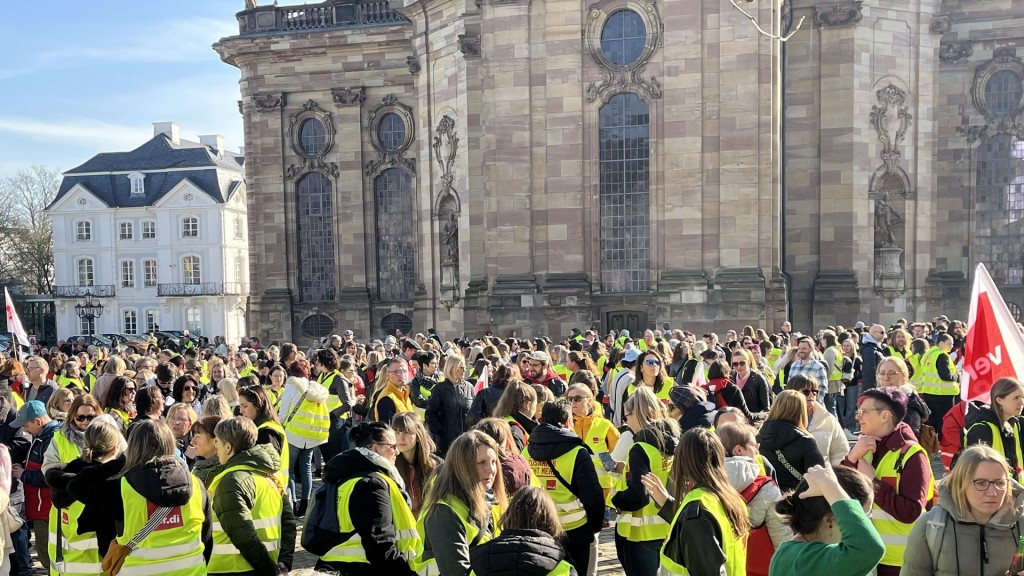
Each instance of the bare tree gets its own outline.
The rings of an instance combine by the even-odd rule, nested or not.
[[[21,283],[27,293],[52,294],[54,277],[53,234],[51,219],[44,209],[54,200],[62,178],[59,170],[40,165],[36,165],[0,180],[0,256],[0,260],[4,261],[0,269],[0,279]]]

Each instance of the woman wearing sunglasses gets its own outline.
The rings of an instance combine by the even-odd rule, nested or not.
[[[81,450],[84,445],[84,433],[93,419],[103,413],[99,404],[91,395],[85,394],[74,399],[68,411],[68,416],[59,430],[54,433],[53,440],[49,445],[43,456],[42,468],[44,475],[49,468],[57,465],[69,463],[81,456]]]
[[[805,396],[806,400],[808,418],[807,431],[813,435],[820,452],[832,465],[839,465],[849,451],[849,441],[837,418],[829,412],[819,400],[823,392],[819,384],[813,376],[802,374],[795,374],[787,382],[787,388],[801,392]]]
[[[566,396],[570,403],[573,417],[573,428],[575,432],[591,450],[599,481],[606,497],[611,491],[613,480],[611,472],[607,470],[601,459],[601,454],[609,454],[614,450],[620,436],[619,432],[610,421],[603,417],[600,411],[595,409],[594,397],[590,388],[584,384],[574,384],[568,389]]]
[[[113,415],[122,424],[122,431],[126,433],[131,422],[136,416],[136,407],[137,385],[132,379],[125,376],[118,376],[112,380],[105,399],[106,413]]]
[[[731,363],[732,371],[730,378],[741,391],[748,409],[752,413],[762,413],[766,415],[771,406],[770,397],[770,387],[767,380],[757,369],[757,363],[751,350],[741,348],[733,351]]]
[[[709,400],[713,401],[718,408],[731,407],[739,409],[749,422],[763,421],[768,413],[762,412],[753,413],[748,407],[743,392],[732,378],[732,374],[728,364],[722,359],[718,358],[712,361],[709,367],[707,389]]]
[[[654,350],[648,350],[640,353],[635,366],[635,378],[634,385],[638,387],[642,385],[651,388],[655,395],[663,404],[667,404],[669,400],[669,393],[673,384],[666,371],[664,362],[660,355]]]

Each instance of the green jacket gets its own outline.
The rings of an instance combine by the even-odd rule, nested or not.
[[[253,574],[276,574],[277,567],[272,565],[252,523],[251,512],[256,493],[256,486],[251,473],[247,471],[235,471],[222,478],[212,498],[212,507],[221,525],[233,544],[254,569]],[[270,445],[257,445],[250,449],[234,455],[225,465],[225,469],[234,466],[249,466],[271,475],[280,468],[280,455]],[[280,553],[278,563],[283,564],[290,570],[292,565],[296,536],[296,523],[289,497],[286,490],[282,502],[282,529]]]
[[[197,459],[192,469],[192,474],[198,478],[202,482],[204,487],[208,488],[212,480],[226,468],[220,464],[216,454],[212,458],[206,459]]]

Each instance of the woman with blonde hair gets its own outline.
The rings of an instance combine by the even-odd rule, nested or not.
[[[218,394],[212,394],[203,402],[202,409],[202,413],[204,417],[211,416],[223,419],[232,417],[231,409],[226,399],[222,396]]]
[[[1018,380],[1011,378],[1001,378],[994,383],[990,391],[990,405],[980,407],[972,406],[965,416],[966,445],[984,444],[992,447],[997,452],[1004,454],[1012,475],[1019,483],[1024,475],[1024,457],[1022,453],[1021,414],[1024,409],[1024,385]]]
[[[469,427],[469,412],[472,405],[474,394],[474,387],[466,378],[466,360],[461,356],[449,354],[444,367],[444,379],[435,386],[427,403],[425,411],[425,424],[437,442],[439,454],[446,454],[451,443]]]
[[[1005,455],[983,444],[970,446],[962,453],[950,475],[938,484],[939,503],[920,518],[910,532],[900,574],[906,576],[921,576],[969,574],[980,576],[999,576],[1004,575],[1017,548],[1019,539],[1024,532],[1024,488],[1010,478],[1011,471],[1007,465]]]
[[[677,421],[668,417],[662,404],[650,386],[639,386],[623,407],[626,424],[633,435],[633,443],[629,449],[623,472],[617,481],[609,500],[610,505],[618,510],[615,541],[618,558],[627,576],[653,576],[659,568],[658,555],[662,544],[669,533],[669,523],[658,515],[659,508],[642,482],[643,475],[653,472],[664,485],[668,485],[669,474],[679,438],[679,426]]]
[[[226,400],[231,411],[234,413],[239,405],[239,401],[237,387],[238,379],[234,378],[225,378],[218,381],[217,386],[218,393]]]
[[[526,486],[516,491],[500,521],[501,533],[494,539],[478,546],[470,553],[472,572],[479,575],[494,574],[572,574],[576,572],[567,561],[567,556],[561,544],[563,532],[554,503],[546,491],[536,486]]]
[[[52,393],[46,404],[47,413],[53,420],[57,420],[62,422],[66,420],[68,412],[72,403],[75,398],[74,392],[72,388],[59,388]]]
[[[507,496],[511,497],[516,491],[522,487],[530,484],[532,476],[528,461],[521,455],[521,450],[517,450],[512,435],[511,427],[507,421],[497,418],[486,418],[475,425],[473,429],[482,431],[495,440],[499,448],[499,454],[504,482]]]
[[[796,488],[806,471],[815,465],[824,465],[824,459],[813,436],[807,430],[807,409],[805,395],[794,390],[785,390],[776,397],[766,420],[759,433],[760,453],[776,470],[778,483],[783,492]]]
[[[613,482],[613,476],[605,467],[600,457],[601,454],[610,454],[615,448],[620,436],[618,429],[595,408],[594,396],[590,388],[583,384],[572,384],[566,392],[566,398],[569,400],[573,417],[573,429],[588,447],[593,455],[593,459],[600,483],[607,497],[611,490]]]
[[[442,459],[435,455],[436,446],[416,412],[397,413],[392,419],[391,426],[396,435],[398,453],[395,464],[411,499],[411,509],[414,515],[418,515],[423,498],[425,487],[438,467],[442,464]]]
[[[492,539],[497,532],[498,521],[507,507],[507,499],[499,462],[500,449],[494,439],[479,430],[470,430],[456,439],[451,446],[445,462],[427,491],[417,528],[422,538],[422,549],[412,563],[412,568],[420,574],[442,574],[446,576],[467,576],[471,571],[470,558],[473,548]]]
[[[529,437],[538,424],[535,418],[537,410],[537,392],[532,386],[517,379],[508,382],[492,416],[506,421],[510,426],[513,439],[519,451],[523,449],[528,441]]]

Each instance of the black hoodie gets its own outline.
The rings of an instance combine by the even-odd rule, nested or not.
[[[398,552],[388,484],[374,472],[390,475],[389,471],[372,461],[357,449],[350,449],[332,458],[325,466],[323,476],[325,482],[340,485],[354,478],[360,478],[352,491],[349,501],[349,509],[355,532],[361,539],[368,563],[332,563],[318,562],[317,569],[328,568],[345,576],[379,576],[383,574],[401,576],[416,576],[414,572]]]
[[[1009,432],[1001,426],[995,413],[987,404],[980,407],[974,406],[967,413],[965,417],[965,428],[967,432],[967,447],[980,443],[993,447],[993,439],[992,426],[999,430],[1002,442],[1003,450],[1011,471],[1015,473],[1024,463],[1017,462],[1016,445],[1022,440],[1015,437],[1013,432]],[[1019,420],[1015,418],[1009,422],[1012,427]]]
[[[598,479],[590,448],[571,430],[542,423],[535,428],[530,437],[527,447],[530,459],[537,461],[552,461],[564,455],[577,447],[584,447],[583,451],[577,452],[572,478],[564,478],[569,483],[567,487],[582,503],[587,516],[586,524],[569,532],[591,535],[598,533],[602,529],[604,514],[604,495]]]
[[[106,463],[88,462],[79,458],[63,466],[56,466],[47,471],[45,477],[52,490],[51,497],[53,505],[60,508],[66,508],[77,501],[85,506],[78,519],[78,534],[95,532],[101,554],[106,552],[111,541],[116,537],[117,531],[113,515],[106,510],[97,506],[95,499],[100,487],[123,468],[125,457],[121,455]]]
[[[470,559],[473,573],[479,576],[545,576],[553,571],[562,560],[567,560],[565,552],[558,542],[547,533],[539,530],[505,530],[498,537],[470,550]],[[571,569],[570,574],[574,574],[576,569]]]
[[[713,427],[714,418],[716,411],[715,403],[710,402],[697,402],[682,414],[679,419],[680,428],[682,433],[694,428],[705,428],[709,429]]]
[[[767,420],[758,434],[761,455],[776,469],[778,483],[782,492],[796,488],[805,472],[814,465],[824,465],[825,461],[812,435],[787,421],[779,420]],[[799,475],[794,474],[791,469],[796,471]]]
[[[639,432],[634,437],[634,445],[630,447],[627,458],[629,470],[627,477],[627,489],[616,493],[612,497],[612,506],[618,509],[632,512],[641,510],[651,501],[646,489],[643,485],[641,479],[645,474],[651,472],[650,463],[646,453],[638,444],[644,443],[659,449],[662,454],[668,457],[674,455],[679,439],[677,428],[673,427],[670,420],[658,420]]]
[[[191,475],[183,462],[177,457],[170,456],[160,458],[135,468],[124,476],[130,486],[145,499],[159,507],[179,507],[187,504],[193,496]],[[69,492],[87,507],[94,506],[97,514],[103,514],[112,518],[116,526],[116,534],[123,536],[124,522],[124,511],[120,488],[121,476],[112,476],[92,487],[90,496],[83,494],[85,486],[77,486],[77,482],[69,483]],[[204,517],[201,532],[201,538],[204,544],[204,556],[208,562],[212,549],[212,510],[207,492],[202,489],[201,494]],[[101,473],[97,469],[97,477]]]

